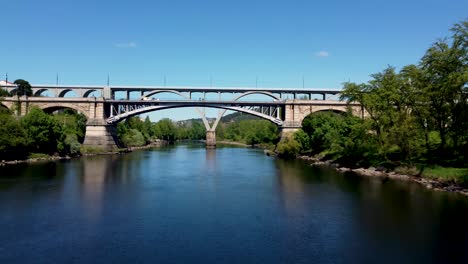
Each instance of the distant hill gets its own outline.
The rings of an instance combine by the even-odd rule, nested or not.
[[[258,120],[261,118],[252,115],[239,112],[234,112],[236,113],[229,114],[222,117],[221,120],[222,123],[236,122],[244,120]]]
[[[244,120],[259,120],[260,118],[255,116],[239,112],[229,114],[222,117],[220,122],[223,123],[238,122]],[[186,126],[184,125],[189,125],[196,122],[198,123],[202,123],[203,122],[201,118],[194,118],[190,119],[177,121],[175,122],[176,124]],[[207,118],[208,122],[212,123],[213,122],[215,121],[215,118]]]

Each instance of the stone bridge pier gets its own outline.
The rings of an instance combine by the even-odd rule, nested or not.
[[[118,143],[116,126],[108,124],[105,119],[96,119],[94,118],[87,121],[86,128],[85,138],[82,146],[93,149],[94,148],[98,148],[101,150],[110,151],[108,152],[114,151],[118,149]]]
[[[283,113],[284,113],[282,126],[280,127],[281,133],[281,138],[289,137],[295,132],[299,130],[302,126],[302,121],[309,115],[313,113],[322,112],[326,112],[347,113],[349,110],[355,116],[363,118],[367,116],[364,110],[360,105],[356,104],[349,104],[345,102],[340,101],[322,100],[318,101],[304,100],[287,100]]]
[[[206,148],[216,148],[216,134],[214,129],[211,129],[206,131]]]
[[[116,124],[108,124],[106,120],[105,107],[106,106],[104,102],[100,102],[93,105],[91,111],[89,112],[90,116],[88,118],[86,126],[85,138],[82,146],[89,148],[98,148],[98,149],[111,152],[112,151],[116,151],[118,148],[118,142]]]

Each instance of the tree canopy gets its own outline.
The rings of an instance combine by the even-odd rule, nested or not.
[[[30,96],[32,95],[32,88],[28,81],[26,81],[22,79],[18,79],[13,82],[17,85],[17,88],[14,93],[16,95],[21,96],[25,95]]]

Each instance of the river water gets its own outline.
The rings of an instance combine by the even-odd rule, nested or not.
[[[468,263],[468,198],[457,194],[432,191],[413,183],[361,177],[351,174],[341,174],[329,169],[311,167],[300,161],[285,161],[265,156],[261,150],[230,147],[220,147],[214,150],[207,150],[201,145],[179,145],[175,147],[137,151],[124,155],[86,157],[63,161],[0,167],[0,263]]]

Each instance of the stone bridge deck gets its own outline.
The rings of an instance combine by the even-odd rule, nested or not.
[[[93,90],[101,90],[105,97],[10,97],[2,98],[0,104],[20,115],[26,115],[31,107],[38,107],[49,113],[57,110],[69,108],[84,114],[88,120],[85,143],[91,145],[101,145],[107,148],[115,147],[115,124],[130,117],[144,113],[166,109],[186,107],[194,107],[201,116],[207,130],[207,141],[215,145],[214,132],[219,121],[224,113],[228,110],[243,112],[261,117],[274,123],[279,126],[285,134],[292,132],[301,127],[302,121],[308,114],[323,111],[345,112],[350,111],[354,115],[362,117],[366,115],[359,104],[348,104],[344,101],[332,100],[325,100],[325,94],[337,95],[340,91],[332,90],[307,90],[291,89],[275,90],[257,89],[249,90],[237,88],[225,89],[220,89],[168,87],[150,87],[146,88],[138,87],[100,87],[74,87],[60,87],[65,90],[81,89],[83,95]],[[207,93],[211,92],[224,93],[245,92],[233,99],[223,100],[220,95],[218,100],[208,99],[192,99],[192,93],[197,92]],[[198,109],[204,107],[225,109],[219,115],[215,123],[210,125],[203,113]],[[148,96],[163,92],[176,93],[184,98],[176,100],[165,100],[152,98]],[[257,93],[271,97],[271,100],[239,100],[244,96]],[[282,93],[294,95],[294,98],[299,94],[307,94],[310,99],[284,99],[280,98]],[[121,100],[111,99],[119,91],[127,92],[127,97]],[[129,92],[140,92],[142,96],[137,99],[130,99]],[[311,99],[311,94],[323,94],[323,100]],[[35,90],[53,89],[49,86],[35,86]],[[150,90],[155,88],[160,90]]]

